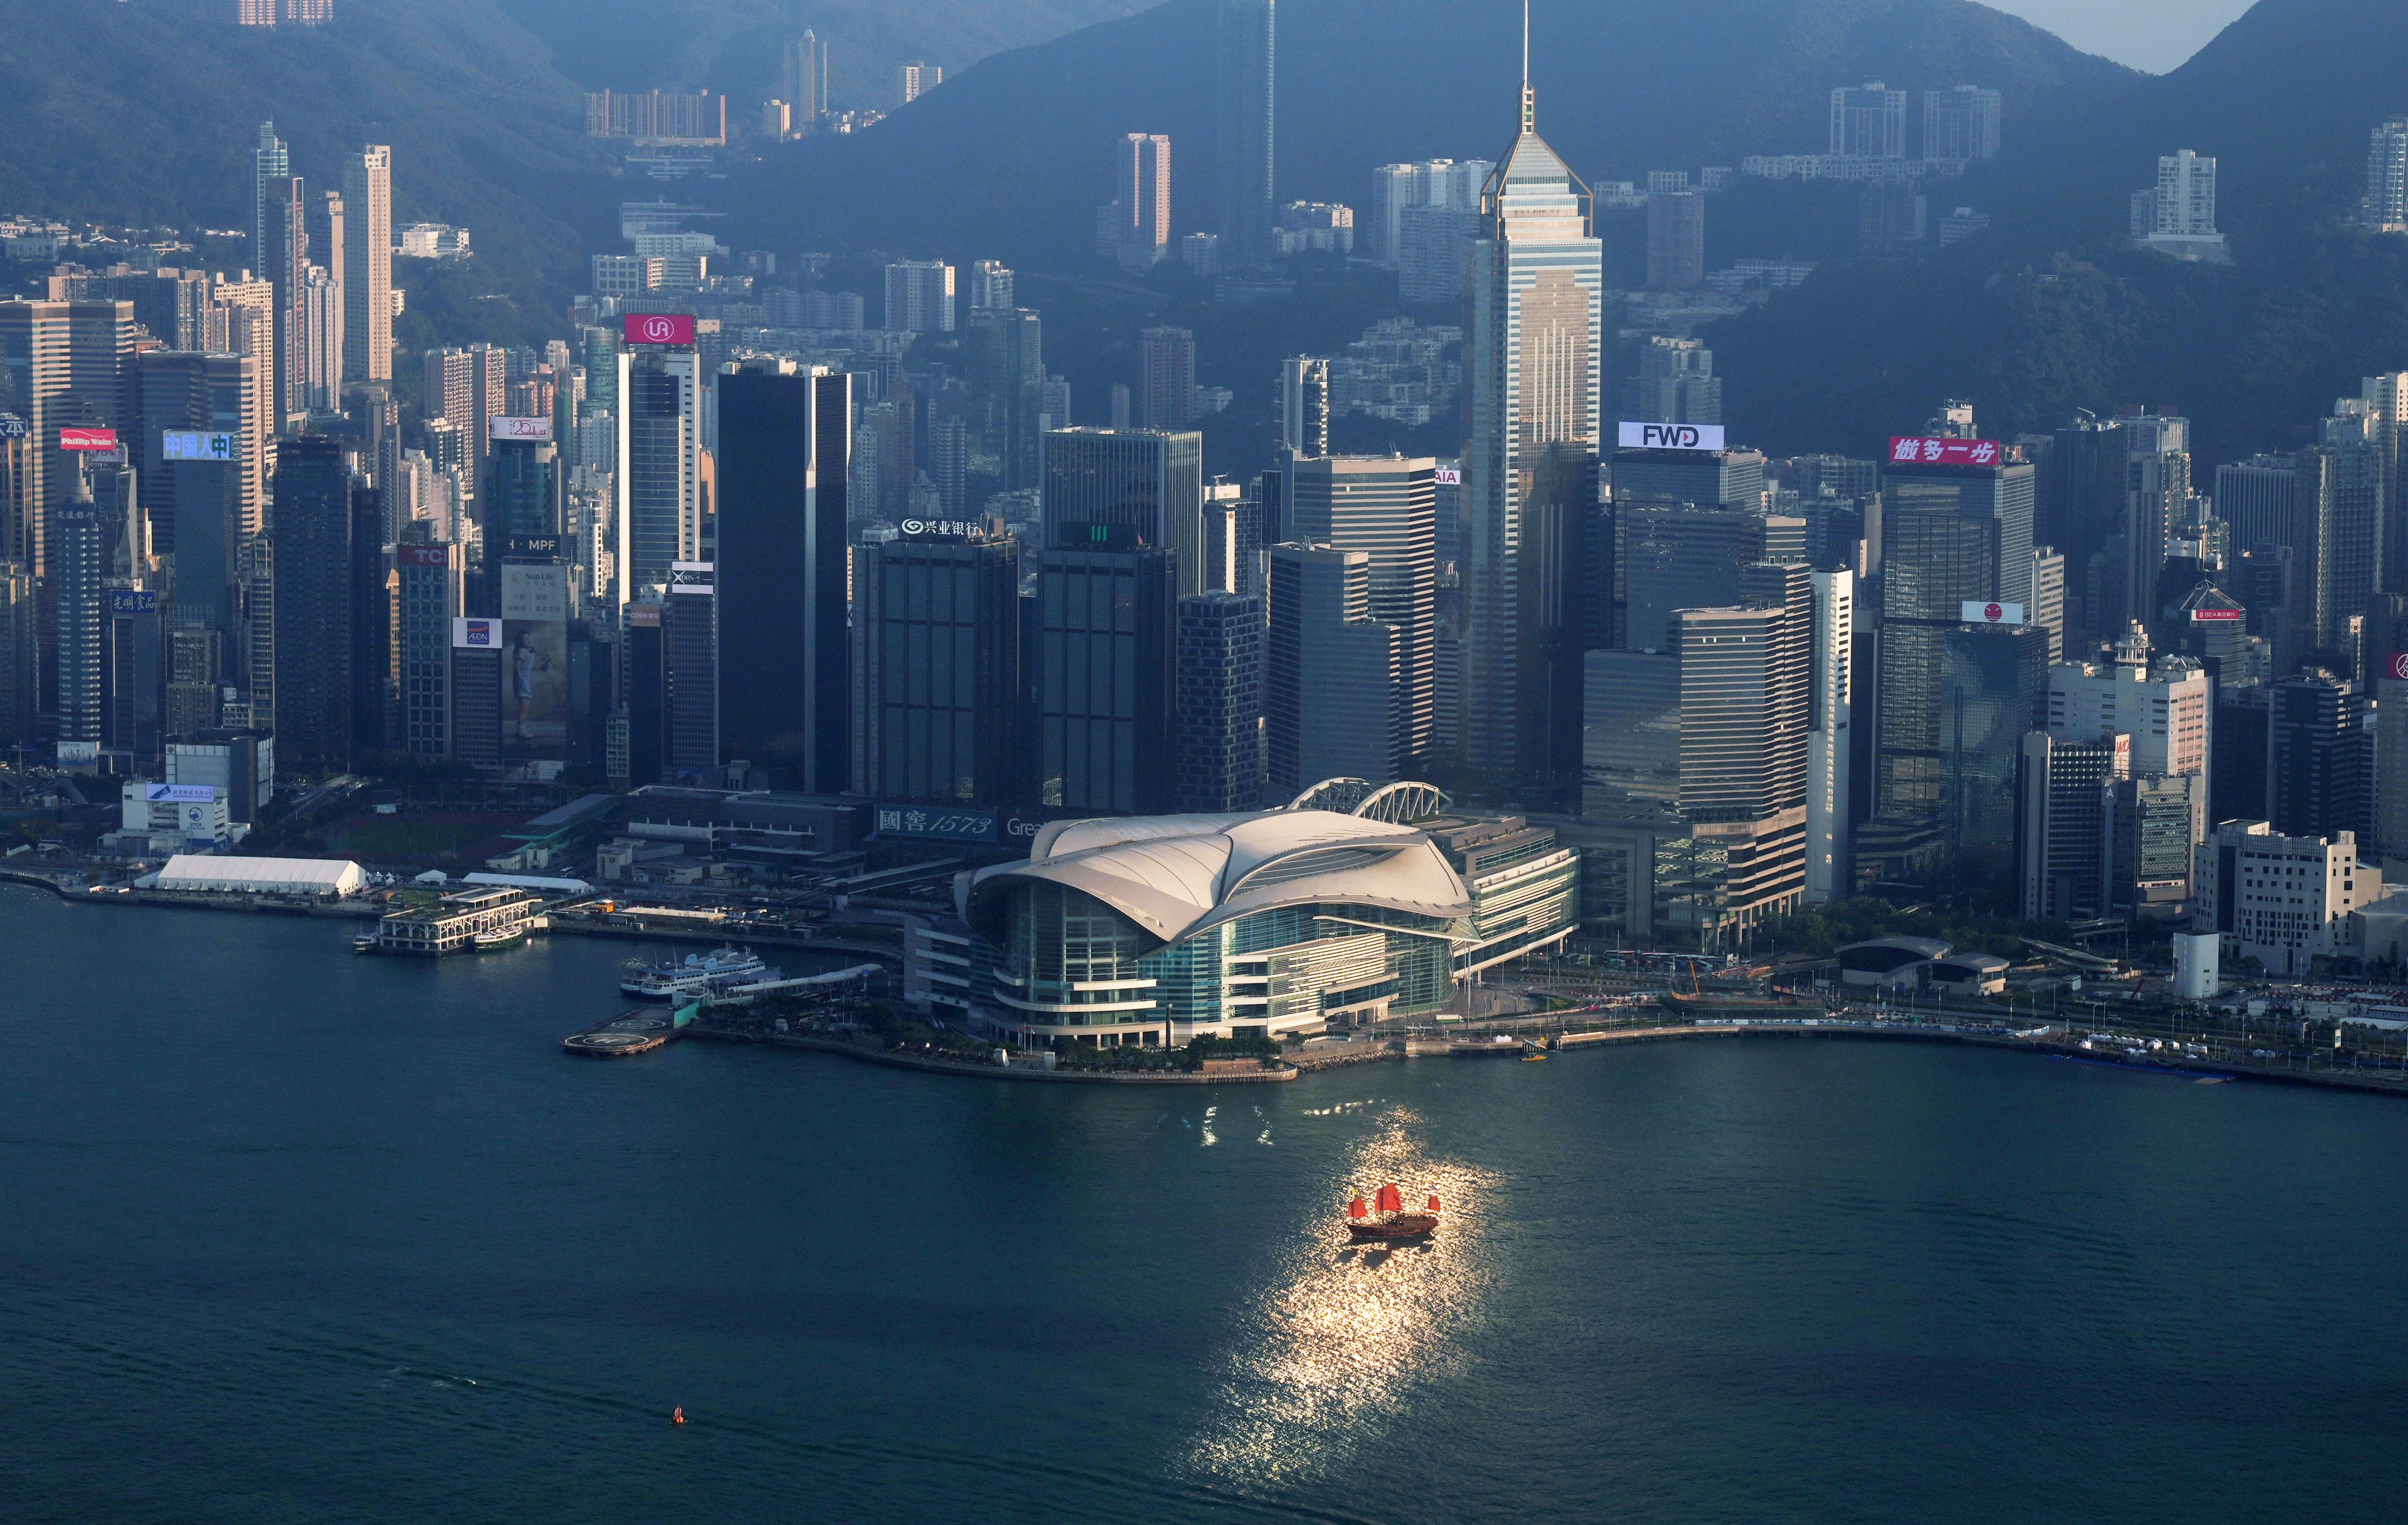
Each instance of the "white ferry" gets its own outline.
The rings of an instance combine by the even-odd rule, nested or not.
[[[622,993],[643,1000],[670,1000],[727,994],[746,986],[783,979],[782,971],[767,966],[751,950],[727,946],[708,954],[695,954],[650,966],[632,960],[621,986]]]

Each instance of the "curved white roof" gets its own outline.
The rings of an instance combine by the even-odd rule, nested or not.
[[[360,865],[350,861],[183,855],[175,855],[155,876],[156,886],[165,889],[203,890],[219,892],[345,895],[356,893],[365,882]]]
[[[1038,833],[1028,862],[989,868],[970,876],[960,891],[960,914],[982,931],[988,929],[1010,885],[1055,882],[1102,900],[1166,943],[1255,912],[1290,904],[1350,902],[1450,920],[1469,914],[1469,894],[1445,856],[1425,833],[1408,827],[1321,811],[1275,811],[1252,814],[1136,817],[1054,823]]]

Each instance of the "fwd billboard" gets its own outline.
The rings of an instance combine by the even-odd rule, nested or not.
[[[1719,424],[1681,424],[1626,421],[1619,424],[1618,445],[1624,449],[1655,449],[1712,452],[1726,449],[1726,428]]]

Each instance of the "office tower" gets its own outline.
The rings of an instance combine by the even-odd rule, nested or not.
[[[351,488],[352,518],[351,532],[351,737],[355,758],[393,749],[398,728],[394,604],[397,587],[392,566],[388,517],[383,492],[355,478]]]
[[[496,564],[513,541],[555,540],[564,534],[564,485],[557,445],[550,436],[550,419],[515,417],[496,420],[491,447],[485,499],[481,510],[489,561]]]
[[[2112,782],[2102,803],[2107,837],[2104,864],[2109,914],[2156,919],[2179,911],[2191,897],[2194,851],[2204,834],[2193,825],[2202,814],[2206,780],[2197,777],[2133,777]]]
[[[2382,585],[2387,591],[2408,592],[2408,371],[2363,377],[2359,397],[2340,399],[2336,416],[2364,420],[2357,431],[2375,449],[2384,481],[2386,502]]]
[[[941,83],[943,73],[941,66],[921,61],[912,61],[899,65],[896,73],[895,98],[896,109],[908,106],[928,91]]]
[[[615,786],[638,787],[662,782],[667,760],[667,682],[663,626],[663,594],[650,594],[621,608],[621,684],[606,743],[606,774]]]
[[[272,291],[273,342],[279,390],[275,401],[278,423],[306,409],[304,378],[307,367],[302,292],[309,265],[307,194],[302,178],[284,177],[263,181],[261,209],[264,242],[260,274]]]
[[[1926,161],[1958,162],[1993,159],[1998,157],[2002,100],[1999,91],[1959,84],[1949,91],[1927,90],[1923,96],[1921,155]]]
[[[38,737],[40,706],[39,645],[36,634],[35,581],[21,562],[0,559],[0,746],[14,748],[31,745]]]
[[[66,499],[50,514],[52,538],[50,580],[55,589],[56,625],[52,662],[59,762],[65,764],[94,762],[103,737],[106,669],[104,647],[111,525],[96,504],[81,468],[68,481]]]
[[[1617,508],[1637,504],[1718,507],[1761,514],[1765,500],[1765,456],[1751,449],[1703,450],[1634,447],[1614,450],[1611,459],[1612,499]]]
[[[135,458],[140,468],[140,493],[155,552],[172,559],[171,622],[202,624],[230,636],[238,599],[236,564],[241,544],[265,525],[265,485],[260,476],[262,420],[257,411],[256,360],[238,354],[155,350],[136,356],[136,380],[144,433]]]
[[[996,493],[1038,488],[1046,385],[1040,318],[1034,310],[1006,307],[973,312],[963,344],[968,459],[965,468],[967,503],[981,506]]]
[[[1713,352],[1699,339],[1650,336],[1639,351],[1640,372],[1626,384],[1621,413],[1624,420],[1681,424],[1717,424],[1722,423],[1722,380],[1713,374]]]
[[[354,382],[390,381],[393,378],[392,229],[391,194],[392,151],[389,146],[370,145],[346,160],[341,187],[345,210],[343,371]]]
[[[1876,79],[1857,88],[1837,87],[1830,94],[1828,152],[1835,156],[1900,159],[1905,155],[1906,92],[1890,90]]]
[[[885,328],[914,333],[950,333],[955,330],[955,267],[940,261],[905,261],[885,266]]]
[[[2379,233],[2408,233],[2408,116],[2386,121],[2372,130],[2361,222],[2368,230]]]
[[[354,577],[351,483],[339,441],[325,436],[306,435],[290,438],[280,446],[275,482],[273,527],[277,668],[274,713],[280,762],[296,768],[343,771],[352,763],[351,595]]]
[[[851,726],[847,537],[848,450],[853,438],[853,387],[844,374],[820,369],[792,373],[752,368],[720,376],[718,556],[721,647],[720,722],[725,758],[770,770],[805,792],[835,792],[847,786]]]
[[[1215,155],[1217,163],[1220,253],[1225,267],[1247,271],[1268,266],[1275,249],[1273,231],[1275,135],[1276,0],[1217,0],[1215,118]]]
[[[1683,611],[1677,625],[1681,701],[1678,809],[1690,839],[1720,861],[1726,877],[1717,930],[1742,934],[1761,920],[1795,911],[1804,899],[1813,602],[1811,571],[1801,563],[1759,563],[1746,569],[1734,590],[1742,606]]]
[[[863,770],[855,787],[886,801],[931,804],[996,804],[1018,798],[1019,719],[1024,698],[1018,543],[1012,537],[953,528],[913,533],[855,552],[856,620],[861,638]]]
[[[1216,589],[1180,600],[1177,607],[1176,808],[1182,813],[1218,813],[1252,811],[1261,803],[1265,786],[1262,737],[1265,617],[1262,595]]]
[[[2022,738],[2039,724],[2048,694],[2047,632],[2033,626],[1980,625],[1949,629],[1942,634],[1941,684],[1941,740],[1944,759],[1940,795],[1943,837],[1960,879],[1983,877],[2010,862],[2015,838],[2016,780]]]
[[[1174,554],[1175,598],[1203,591],[1201,436],[1192,432],[1069,429],[1047,434],[1043,447],[1043,518],[1049,549],[1128,551],[1161,548]]]
[[[989,259],[974,262],[969,278],[968,303],[972,316],[982,312],[1014,309],[1014,272],[999,261]]]
[[[1394,626],[1396,632],[1394,712],[1390,772],[1401,773],[1435,750],[1436,656],[1435,458],[1392,456],[1326,456],[1294,461],[1285,534],[1293,540],[1369,555],[1369,617]]]
[[[2216,160],[2185,149],[2159,158],[2155,186],[2133,194],[2130,211],[2130,233],[2135,246],[2185,258],[2220,261],[2226,258],[2226,239],[2215,227]]]
[[[153,590],[115,587],[108,589],[104,656],[107,703],[102,745],[137,773],[154,771],[163,765],[164,642],[160,595]]]
[[[1734,510],[1643,501],[1615,508],[1613,518],[1612,605],[1603,632],[1605,642],[1631,650],[1670,652],[1676,649],[1675,616],[1681,609],[1727,607],[1742,568],[1754,562],[1804,559],[1804,524],[1800,519]]]
[[[1183,428],[1195,423],[1197,413],[1194,334],[1189,329],[1159,325],[1140,331],[1140,424],[1145,429],[1167,430]]]
[[[2372,838],[2373,738],[2371,709],[2359,686],[2321,669],[2282,679],[2272,686],[2269,726],[2269,819],[2278,832],[2300,836],[2329,836],[2346,830]]]
[[[0,301],[0,410],[24,422],[28,442],[15,493],[17,541],[8,554],[37,580],[50,576],[46,510],[65,502],[76,477],[76,454],[59,448],[62,427],[133,428],[134,315],[130,301],[67,302]]]
[[[1153,546],[1096,550],[1062,549],[1058,539],[1036,558],[1039,587],[1035,674],[1037,802],[1047,807],[1122,813],[1159,813],[1175,808],[1177,775],[1172,750],[1176,674],[1175,611],[1183,557]],[[1047,519],[1049,538],[1057,534],[1049,486]],[[1049,470],[1055,437],[1048,437]]]
[[[1594,819],[1672,823],[1679,819],[1682,724],[1680,659],[1676,651],[1646,652],[1594,650],[1585,653],[1582,815]]]
[[[699,359],[692,347],[646,345],[622,350],[618,358],[618,449],[613,479],[616,490],[614,563],[618,570],[618,603],[629,603],[645,588],[666,588],[672,563],[698,558],[700,544],[701,420]]]
[[[2154,655],[2145,632],[2134,625],[2116,646],[2110,663],[2062,663],[2049,669],[2045,728],[2054,736],[2073,741],[2121,735],[2129,738],[2129,773],[2136,777],[2206,777],[2213,755],[2214,684],[2200,663],[2184,657]],[[2206,826],[2206,798],[2200,797],[2195,835],[2203,835]]]
[[[1168,257],[1171,232],[1171,143],[1167,136],[1129,133],[1122,139],[1115,164],[1115,199],[1106,210],[1105,223],[1111,235],[1106,252],[1113,253],[1125,269],[1146,270]]]
[[[1591,235],[1587,190],[1535,131],[1535,95],[1525,79],[1515,141],[1482,193],[1482,233],[1472,248],[1469,424],[1465,458],[1465,750],[1471,768],[1495,779],[1561,782],[1577,776],[1580,756],[1583,612],[1575,599],[1585,515],[1592,511],[1599,436],[1601,244]]]
[[[254,224],[251,242],[251,267],[265,275],[272,268],[268,205],[271,184],[291,178],[290,162],[285,143],[275,135],[272,121],[261,123],[254,157]]]
[[[1687,290],[1701,285],[1704,276],[1704,225],[1706,200],[1703,192],[1651,193],[1647,206],[1646,284],[1650,291]]]
[[[457,543],[405,542],[394,548],[395,669],[398,677],[398,731],[394,747],[421,759],[451,755],[451,661],[454,623],[464,612],[464,560]]]
[[[2344,410],[2321,423],[2319,443],[2294,453],[2300,517],[2292,542],[2296,552],[2315,545],[2314,563],[2301,573],[2309,591],[2315,649],[2337,652],[2347,643],[2346,622],[2361,611],[2382,585],[2385,564],[2388,487],[2381,430],[2356,399],[2344,399]]]
[[[507,416],[508,352],[496,345],[480,344],[461,348],[433,348],[424,352],[425,384],[422,406],[425,419],[444,418],[458,428],[462,453],[458,462],[442,464],[461,470],[470,496],[481,498],[484,484],[486,451],[492,436],[493,419]]]
[[[1399,629],[1372,616],[1370,605],[1371,554],[1291,541],[1270,548],[1268,624],[1264,651],[1264,734],[1268,798],[1284,801],[1325,778],[1352,777],[1381,784],[1395,778],[1405,760],[1396,746]]]
[[[2033,549],[2027,623],[2046,632],[2048,640],[2048,660],[2052,665],[2064,659],[2066,625],[2065,558],[2051,546],[2041,545]]]
[[[342,288],[322,266],[312,265],[307,271],[299,295],[295,316],[301,349],[294,379],[299,391],[298,410],[321,416],[340,411],[342,386]]]
[[[1262,595],[1264,535],[1263,503],[1235,485],[1217,482],[1207,486],[1203,513],[1203,582],[1206,591],[1221,590]]]
[[[831,108],[828,94],[828,48],[808,28],[800,37],[788,42],[781,49],[780,98],[791,106],[796,125],[808,126]]]
[[[2084,416],[2056,431],[2039,468],[2034,540],[2058,548],[2066,555],[2069,624],[2082,644],[2111,637],[2123,629],[2120,527],[2126,523],[2128,466],[2128,435],[2122,421]]]
[[[663,670],[666,679],[664,770],[680,781],[714,786],[722,762],[720,648],[713,563],[681,560],[673,565],[661,612]]]
[[[2118,596],[2122,619],[2147,621],[2156,614],[2155,591],[2166,559],[2168,546],[2193,494],[2187,419],[2133,412],[2121,418],[2127,447],[2127,488],[2120,540],[2123,577]]]
[[[1283,362],[1280,378],[1280,426],[1279,448],[1282,453],[1311,457],[1329,454],[1330,396],[1330,367],[1327,359],[1297,355]]]
[[[1851,770],[1856,688],[1854,624],[1856,591],[1855,573],[1845,568],[1812,572],[1813,622],[1807,652],[1809,696],[1806,739],[1805,903],[1817,906],[1847,899],[1851,893]]]
[[[2129,776],[2129,738],[2119,734],[2074,740],[2035,730],[2022,736],[2016,860],[2022,915],[2028,920],[2084,921],[2106,914],[2108,888],[2106,845],[2109,829],[2109,785]]]
[[[1940,785],[1947,755],[1940,683],[1946,632],[1966,620],[1966,607],[2018,606],[2005,623],[2022,624],[2029,595],[2034,468],[2026,464],[1960,465],[1936,463],[1885,466],[1884,480],[1884,592],[1879,640],[1878,750],[1875,813],[1885,823],[1936,828],[1942,827]],[[1971,455],[1990,441],[1975,441]]]

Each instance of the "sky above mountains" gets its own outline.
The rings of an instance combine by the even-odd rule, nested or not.
[[[2250,0],[1985,0],[1989,4],[2057,34],[2073,46],[2135,68],[2162,74],[2178,66],[2249,7]]]

